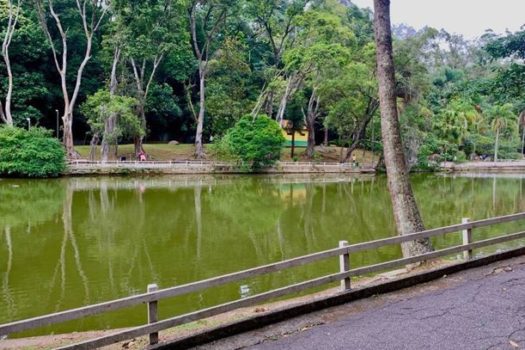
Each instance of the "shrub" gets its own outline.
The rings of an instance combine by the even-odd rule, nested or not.
[[[61,175],[65,168],[65,153],[63,148],[58,140],[50,136],[50,132],[42,128],[32,128],[29,130],[11,127],[0,127],[0,175],[27,177],[49,177]]]
[[[231,154],[235,156],[240,160],[243,167],[254,169],[270,166],[274,164],[280,157],[282,148],[285,141],[278,123],[264,115],[254,118],[249,115],[241,118],[225,135],[224,139]]]

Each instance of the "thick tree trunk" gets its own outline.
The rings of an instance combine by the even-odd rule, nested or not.
[[[143,136],[136,136],[134,139],[134,146],[135,156],[138,157],[140,153],[145,153],[145,151],[143,147]],[[145,129],[146,125],[146,118],[145,114],[144,101],[140,102],[140,103],[138,107],[138,112],[140,119],[141,124]]]
[[[70,159],[75,159],[79,158],[79,154],[75,151],[74,147],[74,143],[72,127],[73,120],[71,113],[67,113],[63,118],[63,144],[65,148],[67,157]]]
[[[92,138],[90,142],[90,150],[89,159],[92,161],[94,161],[96,156],[96,148],[98,144],[99,140],[99,134],[97,133],[95,133]]]
[[[307,136],[307,144],[306,155],[308,159],[313,159],[315,151],[315,142],[316,144],[315,137],[315,118],[307,118],[307,123],[306,123],[308,135]]]
[[[203,130],[205,111],[205,72],[202,67],[199,71],[199,81],[200,79],[199,88],[199,111],[197,121],[197,125],[195,141],[195,159],[203,159],[205,156],[203,145]]]
[[[117,116],[112,114],[104,123],[104,131],[102,143],[101,158],[102,162],[108,162],[111,145],[112,141],[115,145],[117,141],[114,136],[116,126],[116,122]]]
[[[377,73],[379,88],[382,133],[384,149],[384,158],[387,171],[388,187],[390,193],[397,230],[399,235],[404,235],[424,230],[424,226],[410,184],[403,150],[396,104],[394,66],[392,52],[392,44],[390,14],[390,0],[374,0],[374,27],[377,52]],[[427,238],[402,244],[402,250],[405,257],[413,256],[432,251],[431,243]]]
[[[113,113],[104,123],[104,131],[102,143],[102,161],[104,162],[108,161],[111,144],[112,141],[116,147],[118,141],[115,136],[115,131],[117,124],[117,115]],[[117,74],[117,67],[120,60],[121,50],[118,46],[115,49],[111,72],[109,91],[110,92],[110,96],[114,96],[116,94],[118,85]]]

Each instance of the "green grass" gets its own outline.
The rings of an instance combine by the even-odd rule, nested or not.
[[[173,160],[184,160],[193,159],[194,149],[194,144],[180,144],[176,145],[162,144],[145,144],[144,148],[150,160],[162,161]],[[134,160],[134,144],[127,144],[125,145],[119,145],[118,150],[118,157],[124,156],[129,160]],[[75,148],[82,158],[89,158],[90,146],[76,146]],[[100,159],[100,147],[97,146],[96,159]]]
[[[180,144],[176,145],[164,144],[145,144],[144,148],[148,156],[148,160],[159,161],[182,160],[194,160],[194,144]],[[333,146],[328,147],[317,147],[314,160],[321,162],[339,162],[340,156],[341,148]],[[377,156],[368,151],[356,150],[355,153],[359,163],[368,164],[377,161]],[[129,160],[134,160],[134,144],[126,144],[118,146],[118,157],[124,156]],[[90,146],[76,146],[75,148],[82,158],[87,159],[89,156]],[[307,161],[305,158],[305,148],[295,148],[295,156],[298,161]],[[286,161],[291,161],[290,148],[284,148],[281,155],[281,160]],[[208,145],[205,145],[205,149],[208,159],[213,160],[214,158],[212,153],[209,149]],[[96,153],[96,159],[100,160],[100,145]]]

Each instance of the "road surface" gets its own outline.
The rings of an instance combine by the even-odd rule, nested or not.
[[[525,257],[520,257],[445,277],[439,280],[396,292],[324,310],[206,345],[199,349],[251,349],[255,350],[278,349],[327,349],[463,349],[525,349]]]

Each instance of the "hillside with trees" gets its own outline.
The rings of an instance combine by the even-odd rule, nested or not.
[[[118,143],[133,143],[137,155],[143,150],[143,143],[176,141],[195,144],[195,159],[207,158],[204,144],[219,140],[246,115],[266,115],[278,122],[293,121],[287,125],[308,130],[307,146],[303,158],[316,158],[316,145],[327,143],[348,147],[340,159],[347,162],[356,148],[382,152],[372,10],[359,8],[346,0],[114,0],[0,0],[0,18],[3,40],[0,73],[0,122],[20,127],[40,126],[58,133],[69,158],[79,157],[74,145],[89,145],[105,159],[116,158]],[[525,96],[525,31],[497,35],[488,30],[473,41],[456,34],[429,27],[417,30],[406,25],[393,27],[397,106],[407,162],[412,167],[429,168],[437,161],[461,161],[471,159],[521,159],[524,146]]]

